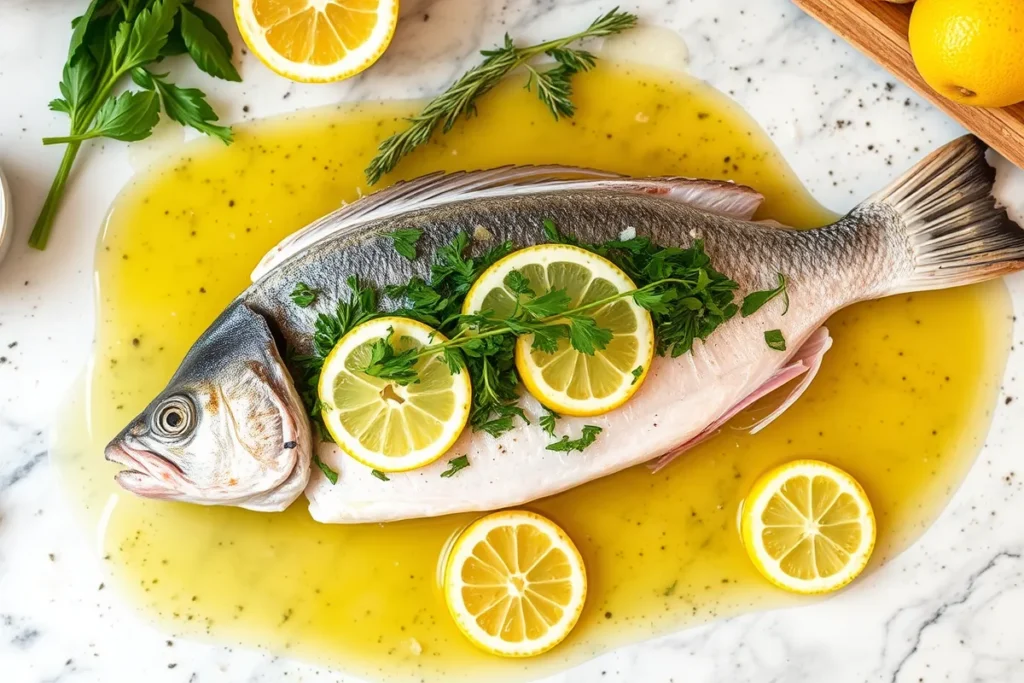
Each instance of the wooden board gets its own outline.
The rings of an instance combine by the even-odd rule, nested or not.
[[[907,35],[912,5],[891,3],[880,0],[794,0],[795,4],[827,26],[858,49],[868,55],[1019,167],[1024,168],[1024,102],[1008,108],[994,109],[962,106],[949,101],[930,88],[919,75],[911,57]]]

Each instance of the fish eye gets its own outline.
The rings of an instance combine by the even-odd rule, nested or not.
[[[173,437],[178,437],[188,432],[194,424],[194,409],[190,400],[180,396],[175,396],[164,401],[155,411],[153,419],[153,430],[162,436]]]

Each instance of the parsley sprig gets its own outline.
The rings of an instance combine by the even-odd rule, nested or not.
[[[148,137],[159,119],[161,107],[168,118],[229,143],[232,129],[214,123],[218,118],[200,90],[180,87],[168,81],[166,73],[155,73],[148,68],[167,57],[188,53],[200,69],[217,78],[234,81],[242,80],[232,63],[232,46],[226,32],[214,16],[193,5],[191,0],[91,0],[84,13],[72,22],[73,30],[59,88],[62,96],[48,103],[51,110],[68,114],[71,132],[65,136],[43,138],[43,144],[67,144],[64,155],[29,240],[30,247],[45,249],[69,175],[82,143],[93,138],[104,137],[124,141],[136,141]],[[143,90],[123,92],[115,96],[112,92],[128,77]]]
[[[563,339],[580,352],[590,355],[608,346],[612,331],[600,326],[592,314],[610,303],[628,297],[651,313],[655,326],[658,353],[678,356],[690,350],[695,339],[703,339],[739,310],[732,297],[737,284],[713,268],[700,240],[687,249],[660,246],[643,237],[586,245],[560,232],[551,220],[544,221],[545,234],[551,242],[576,244],[607,257],[621,267],[638,286],[603,299],[573,307],[566,291],[559,289],[536,295],[524,274],[511,270],[503,284],[517,296],[514,313],[500,320],[487,311],[469,315],[461,314],[461,304],[472,283],[487,267],[512,250],[510,242],[499,243],[475,258],[467,255],[471,239],[464,232],[438,251],[429,283],[415,277],[408,285],[387,288],[388,295],[405,300],[405,306],[394,313],[419,320],[440,330],[449,340],[397,353],[387,339],[376,339],[366,373],[402,384],[418,381],[417,363],[430,356],[440,353],[453,374],[468,369],[473,389],[472,427],[497,436],[514,427],[516,418],[528,421],[519,404],[518,377],[514,362],[515,337],[526,334],[533,335],[532,347],[553,354]],[[542,416],[542,426],[547,430],[548,416]]]
[[[332,311],[318,314],[314,324],[314,332],[312,342],[312,354],[298,354],[289,346],[286,363],[292,368],[299,394],[310,417],[313,426],[321,441],[333,441],[322,420],[322,405],[318,396],[319,378],[326,358],[343,335],[355,327],[379,315],[377,292],[370,287],[363,286],[357,277],[351,275],[346,282],[350,293],[348,299],[340,301]],[[305,292],[319,293],[303,283],[297,283],[290,296],[295,304],[304,307]],[[334,485],[337,481],[339,474],[322,462],[314,450],[314,462]],[[317,299],[314,293],[310,305]],[[301,299],[296,300],[297,291]]]
[[[370,185],[376,184],[382,176],[394,169],[402,158],[427,141],[439,125],[446,134],[461,116],[470,117],[476,113],[476,99],[494,87],[509,73],[520,66],[525,66],[529,74],[526,88],[534,90],[556,119],[574,115],[575,107],[571,99],[572,91],[571,80],[574,75],[594,68],[596,57],[589,52],[568,47],[572,42],[615,34],[635,26],[637,19],[635,15],[615,9],[596,19],[586,30],[561,38],[526,47],[517,47],[507,33],[502,46],[482,52],[483,62],[467,72],[439,96],[429,102],[423,111],[409,119],[409,127],[385,139],[378,148],[378,152],[364,172]],[[532,67],[529,62],[543,54],[555,60],[555,65],[547,68]]]
[[[513,250],[511,241],[499,242],[473,256],[469,234],[461,232],[436,252],[428,280],[416,276],[406,284],[384,288],[394,315],[414,318],[436,329],[448,340],[397,352],[390,335],[373,341],[366,373],[401,384],[415,383],[423,360],[439,354],[452,373],[468,371],[473,388],[470,427],[497,436],[514,428],[518,419],[530,424],[519,402],[519,379],[514,360],[516,337],[525,334],[533,335],[533,348],[554,353],[563,340],[582,353],[592,354],[608,345],[612,333],[597,322],[593,314],[609,304],[628,297],[652,314],[659,354],[677,356],[689,351],[696,339],[704,339],[739,311],[732,298],[738,284],[713,268],[700,240],[686,249],[660,246],[643,237],[587,245],[559,231],[552,221],[543,222],[549,241],[576,244],[612,260],[629,275],[637,287],[590,303],[573,306],[567,293],[560,289],[538,294],[520,271],[510,271],[503,283],[517,298],[512,314],[500,320],[487,311],[464,316],[460,309],[472,285],[487,268]],[[289,361],[299,379],[300,394],[322,439],[330,438],[321,421],[317,385],[323,362],[341,336],[356,326],[382,314],[375,291],[352,277],[347,282],[350,294],[330,312],[319,314],[315,323],[311,355],[290,355]],[[549,451],[578,452],[595,442],[601,428],[587,424],[578,439],[562,436],[547,446]],[[549,410],[539,417],[540,428],[555,438],[557,414]],[[318,460],[317,464],[333,482],[338,476]],[[306,302],[305,288],[296,287],[297,304]],[[638,379],[644,370],[640,366],[631,373]]]

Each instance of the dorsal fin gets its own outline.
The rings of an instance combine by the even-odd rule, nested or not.
[[[252,280],[257,280],[279,264],[322,239],[346,233],[366,223],[429,207],[479,198],[545,192],[604,190],[661,196],[705,211],[743,220],[750,219],[764,197],[751,188],[729,182],[671,177],[634,178],[596,170],[553,165],[542,166],[508,166],[482,171],[447,173],[438,172],[409,181],[400,182],[343,207],[285,238],[267,253],[253,271]]]

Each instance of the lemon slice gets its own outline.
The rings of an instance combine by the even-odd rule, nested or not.
[[[242,37],[250,48],[270,69],[292,80],[304,82],[328,82],[350,77],[371,66],[383,53],[392,39],[398,19],[398,0],[234,0],[235,17]]]
[[[579,618],[586,598],[587,582],[584,564],[578,550],[561,528],[542,516],[522,510],[510,510],[490,514],[471,524],[454,542],[445,566],[444,591],[449,610],[462,633],[477,646],[493,654],[509,657],[533,656],[553,648],[569,634]]]
[[[836,590],[848,584],[863,571],[874,547],[876,530],[873,512],[864,490],[849,474],[827,463],[811,460],[797,460],[771,470],[757,480],[745,500],[741,514],[741,531],[744,545],[755,566],[769,581],[785,589],[802,594],[822,593]]]
[[[371,343],[392,331],[391,344],[399,351],[445,341],[445,337],[422,323],[402,317],[384,317],[359,325],[343,336],[325,360],[318,387],[318,394],[323,406],[322,417],[335,442],[347,453],[367,466],[385,472],[405,471],[426,465],[443,455],[460,435],[468,419],[471,401],[470,380],[467,371],[452,375],[440,354],[432,354],[418,360],[415,365],[420,381],[403,386],[367,374],[362,370],[369,364]]]
[[[522,335],[517,341],[515,357],[518,371],[528,391],[544,405],[562,415],[587,416],[608,412],[627,401],[644,381],[654,354],[655,340],[650,314],[628,296],[587,312],[601,327],[610,329],[614,336],[606,348],[590,355],[576,351],[564,337],[554,354],[532,349],[533,335]],[[468,293],[463,306],[463,313],[491,311],[495,317],[506,318],[516,309],[516,296],[503,282],[510,271],[517,270],[527,278],[535,295],[539,296],[554,289],[564,289],[570,298],[570,309],[605,299],[636,286],[629,277],[610,261],[584,249],[564,244],[541,244],[514,252],[494,264],[480,276]]]

